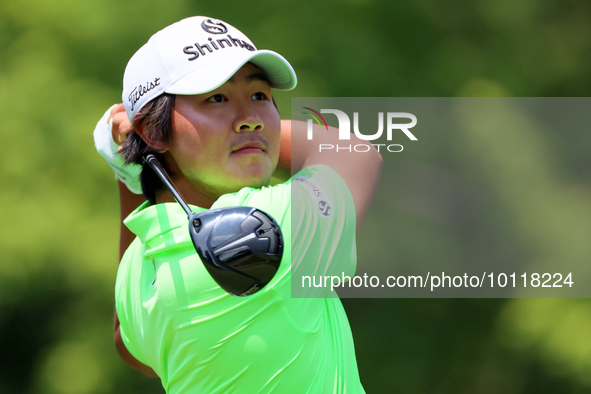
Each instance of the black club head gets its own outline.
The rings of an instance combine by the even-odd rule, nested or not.
[[[283,240],[281,230],[273,218],[261,210],[250,207],[228,207],[215,209],[192,215],[189,228],[194,246],[206,268],[214,280],[228,293],[238,296],[243,296],[253,294],[268,284],[274,276],[279,267],[283,253]]]

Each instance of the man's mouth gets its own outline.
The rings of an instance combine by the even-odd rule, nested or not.
[[[247,141],[245,142],[235,144],[232,148],[232,153],[237,154],[259,154],[267,152],[267,144],[263,141]]]

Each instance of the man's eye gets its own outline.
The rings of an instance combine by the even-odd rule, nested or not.
[[[256,92],[252,97],[252,99],[259,101],[265,100],[266,99],[266,95],[265,94],[261,92]]]
[[[207,99],[211,102],[215,102],[217,103],[227,101],[226,97],[221,94],[216,94]]]

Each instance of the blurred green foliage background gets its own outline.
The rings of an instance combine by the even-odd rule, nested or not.
[[[276,93],[283,116],[288,118],[290,96],[588,96],[591,89],[591,2],[584,0],[502,0],[396,1],[377,0],[244,2],[72,0],[15,0],[0,2],[0,131],[4,142],[0,170],[2,184],[0,234],[0,393],[100,394],[105,393],[163,393],[158,380],[147,378],[127,367],[116,355],[112,339],[113,289],[117,263],[118,199],[113,174],[94,150],[91,130],[109,105],[120,101],[122,74],[128,59],[156,30],[190,15],[207,15],[227,21],[244,31],[258,47],[277,50],[293,64],[301,81],[295,91]],[[586,299],[344,299],[356,342],[361,379],[368,393],[591,393],[591,303]],[[478,225],[442,226],[435,218],[399,208],[396,226],[445,244],[478,234],[479,239],[511,240],[516,254],[543,259],[579,258],[590,263],[591,179],[590,133],[523,136],[511,152],[493,147],[503,137],[486,134],[469,136],[464,143],[426,161],[478,180],[481,206]],[[381,185],[379,201],[413,199],[441,189],[428,187],[433,179],[443,182],[439,174],[419,166],[425,177],[418,183],[403,175]],[[420,254],[435,259],[438,252],[405,242],[403,231],[394,231],[400,245],[407,245],[398,258]],[[543,179],[543,189],[530,190],[527,178]],[[499,163],[516,176],[509,179],[497,176]],[[511,232],[507,236],[504,218],[499,212],[511,212]],[[360,255],[370,242],[371,238],[360,236]],[[550,214],[548,220],[532,221],[537,215]],[[413,165],[412,157],[406,157],[400,165]]]

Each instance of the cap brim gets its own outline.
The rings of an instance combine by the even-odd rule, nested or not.
[[[297,84],[297,78],[294,70],[287,60],[277,53],[266,50],[261,50],[245,53],[242,51],[216,59],[194,70],[169,86],[165,89],[165,93],[186,95],[206,93],[215,89],[223,84],[229,79],[245,64],[250,62],[263,70],[269,79],[272,87],[282,90],[292,90]]]

